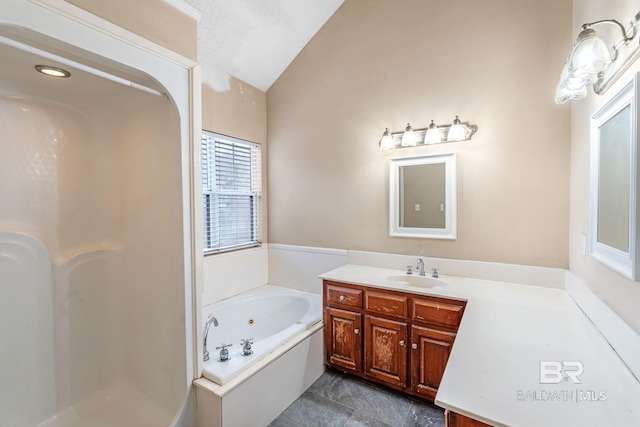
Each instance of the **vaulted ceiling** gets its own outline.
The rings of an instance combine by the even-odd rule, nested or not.
[[[229,89],[229,77],[234,76],[264,91],[272,85],[308,42],[345,0],[183,0],[202,13],[198,29],[198,61],[202,68],[202,81],[220,92]]]

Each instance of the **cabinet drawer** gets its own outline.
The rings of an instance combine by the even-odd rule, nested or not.
[[[412,299],[412,320],[427,323],[442,325],[454,328],[457,328],[461,320],[464,308],[464,306],[443,302],[436,300],[416,299]]]
[[[362,290],[341,286],[331,283],[327,283],[325,287],[326,297],[326,303],[329,305],[341,307],[347,307],[362,308]]]
[[[368,311],[406,319],[408,315],[408,298],[404,296],[372,291],[365,291],[365,303],[364,308]]]

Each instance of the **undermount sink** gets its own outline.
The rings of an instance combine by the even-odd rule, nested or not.
[[[410,286],[426,288],[443,288],[448,287],[448,284],[444,281],[429,277],[421,276],[398,275],[396,276],[390,276],[386,278],[387,281],[399,284],[409,285]]]

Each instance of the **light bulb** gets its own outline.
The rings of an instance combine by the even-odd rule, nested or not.
[[[439,129],[437,127],[433,120],[431,120],[431,122],[426,132],[425,139],[425,143],[428,144],[436,144],[441,142],[442,140],[442,136]]]
[[[408,123],[401,140],[401,146],[405,147],[410,146],[416,146],[416,143],[417,144],[415,135],[413,129],[409,123]]]
[[[394,149],[395,145],[391,132],[389,128],[386,128],[380,141],[379,144],[380,149],[385,150],[390,150]]]

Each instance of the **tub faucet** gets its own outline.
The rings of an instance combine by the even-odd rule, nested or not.
[[[416,267],[415,267],[418,271],[419,269],[419,276],[425,276],[426,274],[424,268],[424,263],[422,259],[420,257],[417,261]]]
[[[203,360],[208,362],[209,358],[209,353],[207,349],[207,340],[209,329],[212,323],[213,323],[215,328],[219,325],[217,318],[213,316],[211,316],[207,321],[205,324],[203,332]]]

